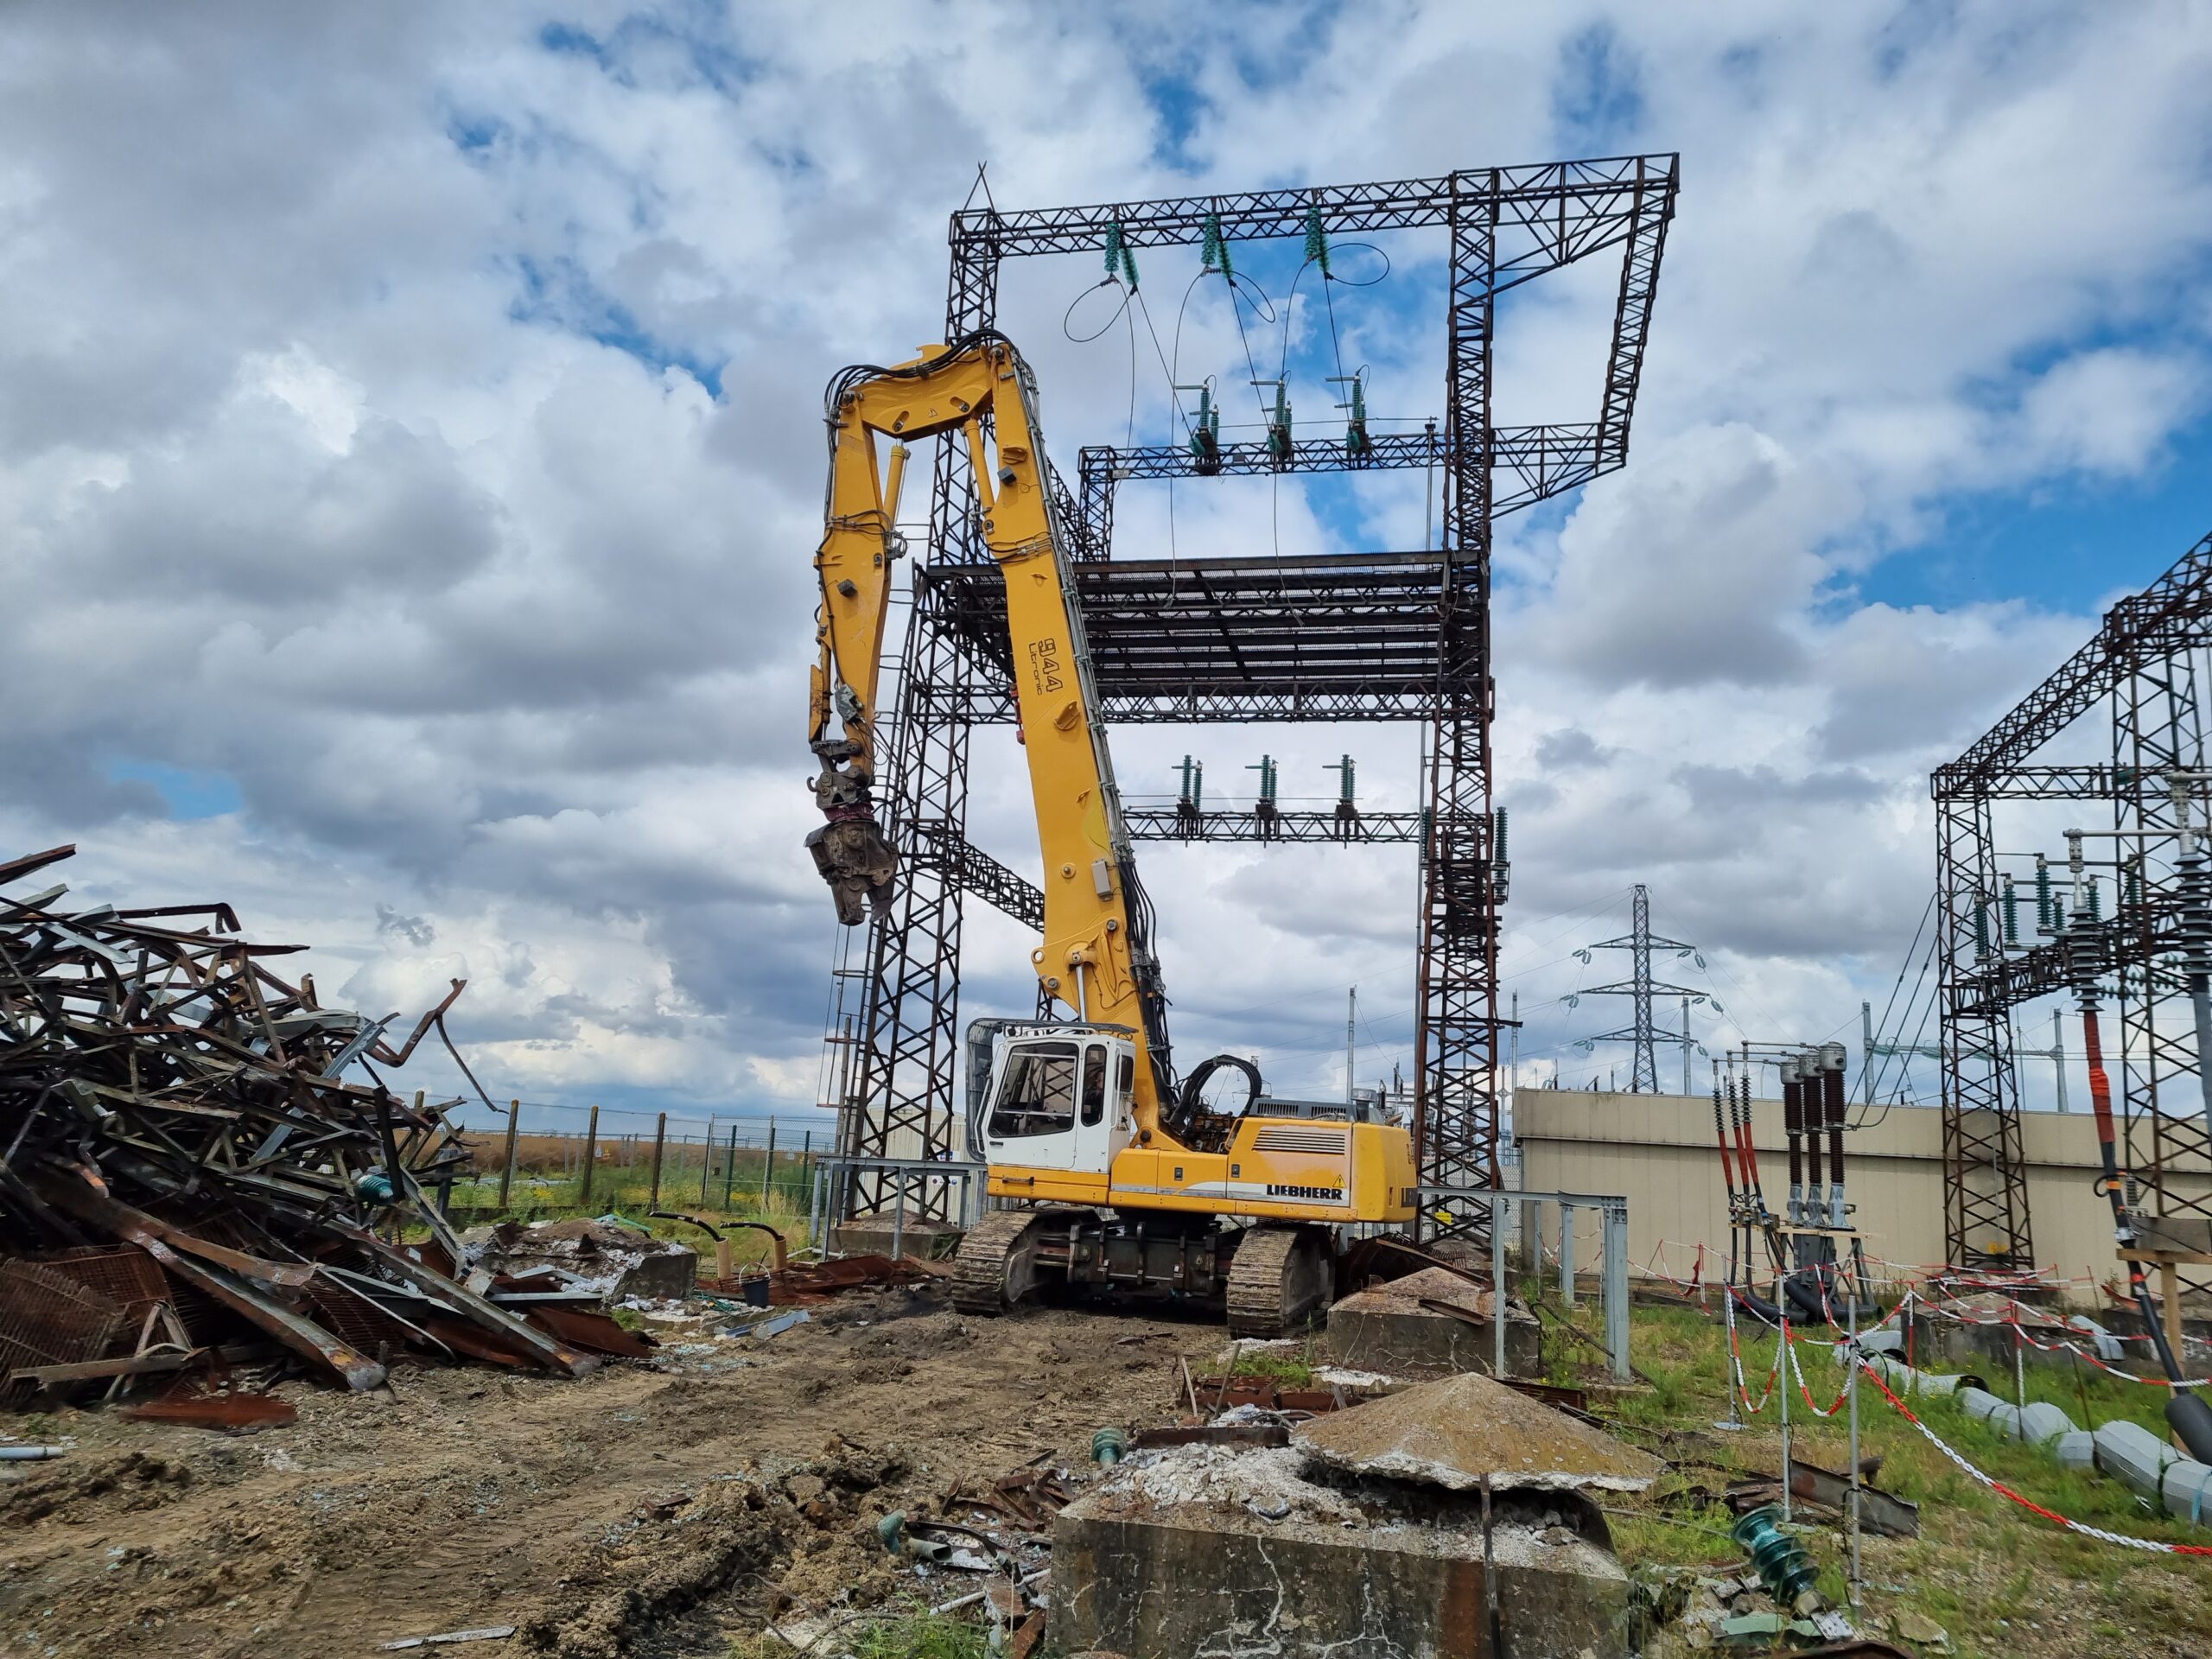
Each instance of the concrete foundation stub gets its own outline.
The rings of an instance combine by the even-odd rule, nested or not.
[[[892,1216],[870,1214],[833,1226],[829,1232],[831,1250],[844,1255],[873,1254],[892,1256],[894,1253],[894,1238],[899,1256],[925,1260],[948,1260],[957,1250],[964,1230],[949,1224],[908,1219],[901,1229]]]
[[[1584,1534],[1596,1513],[1573,1494],[1518,1494],[1500,1501],[1490,1531],[1502,1647],[1491,1643],[1484,1542],[1477,1498],[1382,1482],[1324,1487],[1306,1478],[1296,1451],[1194,1446],[1124,1468],[1060,1512],[1053,1529],[1053,1606],[1046,1638],[1055,1656],[1103,1649],[1132,1659],[1188,1659],[1198,1653],[1300,1659],[1627,1659],[1632,1646],[1627,1577],[1610,1549]]]
[[[1441,1370],[1489,1372],[1494,1363],[1496,1336],[1492,1310],[1493,1294],[1446,1268],[1432,1268],[1352,1294],[1336,1303],[1329,1313],[1326,1341],[1331,1356],[1344,1366],[1392,1374]],[[1510,1372],[1530,1376],[1541,1367],[1541,1325],[1526,1306],[1509,1298],[1506,1313],[1506,1358]],[[1424,1300],[1464,1310],[1464,1314],[1439,1312],[1421,1306]]]

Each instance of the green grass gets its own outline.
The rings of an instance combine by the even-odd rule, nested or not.
[[[981,1624],[925,1611],[887,1611],[867,1622],[835,1627],[813,1650],[820,1654],[852,1654],[855,1659],[988,1659],[988,1635]],[[740,1638],[729,1648],[729,1659],[790,1659],[794,1648],[771,1636]]]
[[[1286,1387],[1312,1388],[1316,1363],[1312,1340],[1297,1357],[1274,1350],[1237,1350],[1230,1375],[1268,1377]]]
[[[2085,1650],[2083,1618],[2101,1622],[2147,1651],[2183,1632],[2212,1652],[2212,1602],[2202,1559],[2139,1554],[2063,1531],[1974,1482],[1919,1433],[1868,1383],[1861,1383],[1861,1454],[1882,1457],[1881,1487],[1922,1507],[1920,1538],[1866,1542],[1869,1608],[1909,1607],[1947,1627],[1962,1659],[2013,1659],[2021,1654]],[[1729,1415],[1726,1332],[1695,1310],[1637,1307],[1631,1317],[1631,1357],[1654,1385],[1602,1405],[1627,1437],[1677,1465],[1630,1514],[1607,1516],[1624,1561],[1714,1565],[1739,1559],[1724,1532],[1733,1517],[1717,1500],[1719,1489],[1743,1473],[1779,1471],[1778,1403],[1770,1403],[1743,1433],[1716,1432],[1710,1424]],[[2203,1543],[2212,1535],[2152,1511],[2124,1485],[2092,1472],[2063,1471],[2046,1454],[1973,1421],[1948,1397],[1906,1401],[1936,1433],[1981,1469],[2033,1501],[2084,1522],[2145,1539]],[[2026,1370],[2028,1398],[2050,1400],[2083,1427],[2124,1417],[2163,1433],[2163,1391],[2113,1380],[2084,1366],[2079,1377],[2032,1364]],[[1792,1398],[1793,1454],[1836,1471],[1849,1463],[1845,1421],[1813,1419],[1798,1395]],[[1796,1353],[1815,1397],[1825,1406],[1845,1382],[1821,1341],[1802,1339]],[[1804,1535],[1829,1589],[1839,1592],[1846,1544],[1835,1529],[1809,1528]],[[1774,1356],[1773,1335],[1744,1329],[1744,1368],[1755,1397]],[[2008,1402],[2015,1397],[2012,1375],[1986,1363],[1939,1369],[1977,1370]],[[2063,1618],[2069,1640],[2071,1650],[2053,1641]]]

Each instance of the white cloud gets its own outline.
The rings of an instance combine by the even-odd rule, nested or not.
[[[809,820],[799,713],[820,496],[819,388],[843,362],[893,359],[942,332],[944,220],[984,161],[1005,206],[1435,172],[1603,147],[1682,149],[1684,191],[1661,286],[1630,467],[1554,518],[1502,525],[1498,620],[1501,796],[1516,813],[1512,983],[1546,1005],[1573,982],[1557,931],[1640,879],[1773,1025],[1825,1032],[1901,950],[1930,875],[1923,776],[2087,629],[2016,593],[1948,611],[1864,603],[1868,573],[1969,493],[2156,480],[2177,432],[2199,417],[2212,183],[2202,165],[2212,29],[2187,5],[2086,16],[2069,9],[1463,8],[1408,3],[1318,16],[1306,33],[1257,8],[1194,38],[1173,7],[1053,16],[1012,3],[868,10],[864,25],[823,29],[817,8],[767,5],[632,18],[615,3],[309,10],[240,3],[122,19],[62,3],[15,7],[0,22],[1,652],[35,705],[0,727],[0,848],[78,838],[88,886],[130,899],[233,898],[254,926],[316,941],[327,986],[410,1009],[466,970],[461,1015],[495,1090],[573,1096],[620,1082],[753,1101],[810,1099],[831,926],[798,842]],[[1399,855],[1147,849],[1179,1028],[1191,1045],[1262,1046],[1287,1089],[1332,1088],[1344,983],[1362,982],[1379,1067],[1409,1046],[1410,862]],[[1038,365],[1055,452],[1123,435],[1129,336],[1075,346],[1059,326],[1090,258],[1009,270],[1001,315]],[[1501,419],[1579,418],[1595,393],[1611,299],[1595,265],[1531,289],[1500,340]],[[1414,733],[1307,729],[1117,734],[1132,792],[1162,792],[1185,750],[1230,780],[1265,748],[1313,793],[1339,751],[1360,756],[1370,800],[1411,797]],[[1338,534],[1296,489],[1248,487],[1125,492],[1124,549],[1313,551]],[[1396,415],[1433,405],[1440,329],[1408,304],[1441,249],[1394,239],[1397,285],[1345,295],[1341,325]],[[1176,305],[1194,257],[1147,255],[1147,301],[1180,378],[1249,378],[1235,319],[1211,285]],[[976,838],[1019,867],[1033,858],[1016,755],[979,733]],[[230,777],[240,812],[173,823],[119,763]],[[971,920],[970,1001],[1026,1005],[1015,931],[988,915]],[[1359,534],[1410,546],[1423,519],[1417,480],[1361,480]],[[1173,144],[1147,79],[1188,77],[1190,129]],[[1141,328],[1138,421],[1158,428],[1166,404]],[[1533,1012],[1524,1053],[1590,1027]],[[2167,550],[2126,549],[2114,581],[2151,576]]]

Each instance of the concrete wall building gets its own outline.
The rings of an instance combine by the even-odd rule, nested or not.
[[[1698,1243],[1707,1246],[1708,1278],[1719,1278],[1726,1249],[1726,1203],[1710,1097],[1522,1089],[1515,1094],[1514,1119],[1523,1190],[1626,1195],[1629,1202],[1632,1272],[1642,1272],[1665,1249],[1664,1269],[1679,1278],[1688,1276]],[[1898,1264],[1935,1265],[1945,1259],[1941,1114],[1933,1108],[1894,1106],[1847,1136],[1847,1191],[1870,1255]],[[2092,1185],[2101,1165],[2091,1115],[2031,1112],[2022,1121],[2036,1260],[2069,1278],[2109,1276],[2116,1268],[2108,1203]],[[1764,1192],[1777,1210],[1789,1190],[1782,1102],[1753,1101],[1754,1131]],[[1592,1217],[1577,1231],[1577,1264],[1595,1267],[1597,1224]],[[2202,1192],[2212,1182],[2202,1174],[2180,1178],[2176,1186]]]

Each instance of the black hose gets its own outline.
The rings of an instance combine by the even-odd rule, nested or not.
[[[1261,1074],[1255,1064],[1238,1055],[1222,1053],[1205,1059],[1187,1076],[1182,1085],[1178,1105],[1181,1123],[1191,1124],[1207,1109],[1203,1098],[1203,1089],[1218,1069],[1228,1068],[1242,1072],[1249,1084],[1247,1099],[1236,1116],[1249,1111],[1260,1096],[1263,1085]]]

